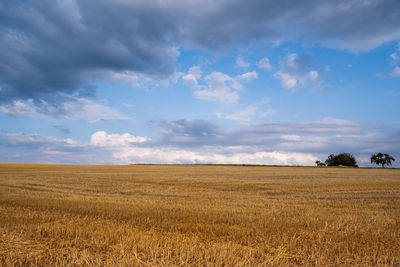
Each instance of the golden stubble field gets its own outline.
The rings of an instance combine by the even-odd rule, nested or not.
[[[400,169],[371,169],[292,167],[140,165],[124,166],[92,166],[13,164],[0,164],[0,266],[7,266],[347,266],[400,266]]]

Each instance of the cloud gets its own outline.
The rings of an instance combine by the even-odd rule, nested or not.
[[[122,146],[118,145],[109,147],[113,152],[113,157],[117,162],[126,163],[218,163],[253,164],[313,165],[316,159],[324,160],[330,153],[350,152],[358,156],[361,166],[369,166],[368,157],[377,151],[386,151],[396,157],[400,154],[400,146],[392,146],[400,136],[400,130],[379,126],[364,125],[344,120],[332,118],[326,118],[321,120],[308,122],[290,124],[286,123],[276,124],[263,124],[249,125],[245,128],[228,131],[208,122],[192,120],[166,121],[160,123],[161,135],[160,139],[140,145],[133,143]],[[120,137],[116,135],[115,139],[119,141]]]
[[[115,152],[113,156],[123,163],[127,164],[132,163],[141,163],[145,162],[164,163],[197,164],[265,164],[267,163],[271,165],[308,165],[318,159],[314,156],[309,154],[280,152],[278,151],[269,152],[241,153],[234,152],[228,153],[225,148],[223,153],[217,153],[209,149],[197,151],[172,148],[159,148],[155,149],[143,148],[133,148]]]
[[[207,47],[220,47],[232,42],[239,42],[246,43],[261,39],[283,42],[289,39],[295,39],[299,37],[304,37],[308,40],[319,43],[325,46],[341,49],[348,49],[354,51],[364,51],[372,49],[386,42],[398,40],[400,36],[400,31],[397,26],[400,20],[396,14],[400,4],[394,0],[384,1],[365,1],[351,0],[330,2],[313,0],[309,0],[296,3],[289,1],[266,1],[259,0],[250,2],[246,1],[230,1],[208,2],[196,7],[197,16],[192,16],[194,28],[186,27],[192,29],[190,36],[191,42]],[[292,27],[294,22],[297,27]],[[201,12],[207,9],[206,13]],[[202,15],[206,15],[206,20]]]
[[[176,83],[183,74],[179,72],[175,72],[167,77],[154,77],[146,75],[136,71],[127,71],[119,71],[121,72],[112,71],[104,72],[102,78],[112,83],[126,84],[132,87],[142,88],[146,88],[154,86],[167,86],[171,83]]]
[[[276,78],[279,78],[281,81],[282,86],[287,89],[291,89],[296,87],[298,82],[291,74],[279,71],[274,74],[275,79]]]
[[[285,59],[280,61],[280,69],[274,75],[275,78],[280,79],[282,86],[286,89],[290,89],[295,92],[298,86],[298,85],[305,86],[310,85],[308,86],[318,87],[322,85],[322,81],[320,78],[320,73],[316,70],[310,70],[310,66],[309,62],[311,58],[311,54],[307,53],[299,55],[295,53],[292,53],[287,55]]]
[[[227,115],[224,115],[220,112],[217,113],[217,116],[221,118],[238,121],[250,121],[252,117],[256,115],[257,111],[261,109],[260,107],[261,107],[270,102],[270,99],[271,98],[267,97],[263,100],[255,103],[251,105],[248,105],[247,107],[240,110],[234,111],[234,112]],[[274,113],[274,111],[270,109],[267,110],[260,116],[265,117]]]
[[[298,70],[304,67],[309,58],[309,54],[303,54],[301,59],[300,59],[296,53],[292,53],[287,55],[286,62],[283,64],[286,64],[287,67],[291,69]]]
[[[268,69],[268,70],[272,68],[271,63],[270,65],[270,60],[266,57],[265,57],[261,59],[257,62],[257,66],[260,68]]]
[[[194,66],[189,69],[188,73],[182,75],[182,80],[184,84],[190,87],[195,89],[194,94],[197,98],[212,101],[228,104],[236,103],[239,99],[238,91],[243,90],[243,83],[248,83],[258,78],[258,75],[256,71],[247,72],[233,77],[230,76],[221,72],[213,72],[209,74],[202,78],[202,72],[199,66]],[[199,83],[200,79],[202,79],[202,84]]]
[[[60,93],[72,93],[91,81],[104,75],[106,71],[120,72],[129,71],[137,72],[151,76],[171,75],[174,71],[174,62],[178,53],[176,46],[166,40],[171,31],[162,31],[170,26],[162,14],[150,23],[146,23],[148,17],[142,12],[148,9],[144,6],[139,4],[135,7],[127,7],[121,2],[98,1],[95,6],[86,1],[45,1],[25,1],[21,2],[3,1],[0,7],[2,11],[1,46],[0,61],[4,62],[0,67],[1,100],[28,99],[32,98],[47,99],[49,94]],[[109,20],[104,20],[104,14],[108,14]],[[144,24],[147,30],[143,32]]]
[[[314,81],[313,82],[318,80],[319,76],[318,72],[314,70],[312,71],[310,71],[308,76],[309,76],[310,81]]]
[[[72,95],[94,81],[110,79],[109,72],[117,74],[115,78],[135,85],[139,74],[150,79],[161,79],[175,75],[175,63],[181,47],[189,49],[194,48],[210,51],[223,50],[235,46],[243,46],[262,40],[283,42],[301,37],[310,42],[337,49],[347,49],[353,51],[365,51],[370,50],[390,41],[400,40],[400,17],[398,13],[400,6],[397,0],[379,1],[342,0],[333,2],[309,0],[294,3],[288,0],[278,1],[227,1],[174,0],[158,1],[115,1],[99,0],[94,3],[87,0],[70,0],[14,1],[6,0],[0,2],[0,102],[11,103],[16,100],[25,100],[32,99],[50,102],[55,94]],[[235,98],[233,93],[231,101]]]
[[[165,146],[171,145],[179,147],[186,147],[193,142],[198,146],[214,146],[245,147],[248,149],[260,149],[264,151],[280,151],[308,153],[325,153],[350,150],[356,152],[379,150],[391,150],[399,132],[395,129],[387,128],[380,126],[376,126],[364,125],[349,121],[332,118],[326,118],[321,120],[301,123],[272,123],[248,125],[244,128],[231,131],[224,131],[215,125],[204,122],[188,121],[170,122],[174,127],[168,127],[168,134],[163,134],[161,143]],[[293,135],[300,136],[300,140],[287,140],[287,135]],[[199,138],[199,134],[203,124],[207,132]],[[186,129],[192,129],[193,124],[198,125],[195,132]],[[161,133],[164,133],[165,123],[160,125],[162,129]]]
[[[250,65],[250,63],[246,62],[243,57],[242,55],[238,55],[236,58],[236,65],[242,68],[248,68]]]
[[[256,113],[257,109],[257,107],[253,105],[249,105],[248,107],[242,110],[238,111],[224,117],[227,119],[239,121],[249,121],[252,116]]]
[[[35,134],[29,134],[31,135],[20,133],[8,133],[3,137],[7,137],[8,144],[15,145],[35,144],[39,144],[41,145],[46,144],[50,144],[58,142],[59,143],[68,144],[67,139],[63,140],[60,140],[56,138]]]
[[[89,148],[87,143],[79,142],[68,138],[66,139],[60,139],[49,136],[37,134],[11,133],[2,132],[4,133],[0,133],[0,147],[3,152],[0,156],[0,161],[5,162],[20,162],[43,163],[60,163],[83,164],[87,163],[96,164],[103,163],[111,159],[110,157],[104,153],[99,153],[98,149]]]
[[[107,133],[103,131],[99,131],[94,133],[91,137],[90,141],[90,145],[104,147],[109,147],[128,146],[133,143],[141,143],[146,142],[150,140],[148,137],[134,136],[128,133],[120,134],[107,134]]]
[[[389,65],[393,67],[394,67],[391,73],[390,72],[390,76],[395,77],[399,77],[400,75],[400,67],[398,65],[398,61],[399,63],[400,59],[399,55],[395,52],[390,55],[391,60],[389,61]]]
[[[391,59],[395,62],[399,61],[400,59],[400,58],[397,53],[392,53],[390,56]]]
[[[277,123],[249,124],[241,128],[226,130],[208,121],[184,119],[176,121],[163,121],[159,123],[160,135],[154,139],[144,136],[138,136],[131,133],[108,133],[104,131],[98,131],[92,134],[88,142],[80,142],[70,139],[60,139],[44,135],[0,132],[0,148],[3,152],[0,156],[0,161],[15,162],[41,162],[64,163],[93,164],[113,163],[117,164],[140,163],[226,163],[245,164],[314,165],[315,159],[324,160],[331,153],[349,152],[355,155],[361,166],[370,166],[368,159],[371,154],[379,152],[388,153],[396,158],[400,158],[400,130],[395,128],[382,125],[367,125],[335,118],[325,118],[321,120],[298,123]]]
[[[83,119],[87,120],[91,123],[102,121],[115,120],[125,120],[129,119],[129,117],[114,109],[100,104],[95,103],[90,100],[80,98],[76,101],[68,102],[63,103],[62,107],[65,112],[67,118],[74,119]]]
[[[271,109],[267,109],[262,115],[262,117],[268,117],[273,115],[277,113],[277,110]]]
[[[108,134],[105,132],[97,132],[92,135],[89,146],[100,147],[112,152],[113,161],[124,164],[135,163],[172,163],[195,164],[206,163],[239,164],[263,164],[306,165],[316,160],[316,157],[310,154],[303,153],[274,151],[268,152],[256,151],[251,147],[236,145],[232,146],[216,145],[211,146],[204,143],[210,138],[217,138],[220,133],[218,127],[207,122],[191,120],[187,119],[173,122],[161,122],[160,125],[163,129],[162,143],[152,142],[142,145],[139,143],[145,143],[150,140],[145,137],[134,137],[128,133],[122,134]],[[194,138],[199,140],[199,142],[193,142]]]
[[[0,105],[0,111],[6,114],[14,116],[24,115],[44,117],[52,119],[70,119],[74,120],[79,119],[83,119],[93,123],[101,121],[114,120],[127,120],[129,117],[114,109],[94,102],[88,99],[76,97],[70,97],[69,100],[59,103],[49,103],[43,100],[36,103],[31,99],[25,101],[19,100],[14,100],[12,103]]]
[[[151,85],[157,85],[167,83],[170,81],[167,79],[152,79],[149,77],[140,73],[132,71],[125,71],[117,72],[109,71],[108,74],[103,77],[113,83],[120,83],[129,85],[133,87],[141,87],[141,88],[150,86]],[[174,77],[171,77],[172,81]]]
[[[250,72],[249,72],[236,76],[236,80],[246,82],[250,82],[258,78],[258,73],[256,71],[252,71]]]
[[[17,100],[10,104],[1,105],[0,107],[0,111],[7,114],[12,115],[27,115],[27,114],[31,115],[35,115],[39,113],[38,108],[33,105],[33,101],[32,100],[25,102],[18,100]]]
[[[392,77],[399,77],[400,75],[400,67],[398,66],[396,66],[393,70],[391,74]]]
[[[54,128],[65,134],[70,134],[71,132],[71,130],[61,125],[53,125]]]
[[[202,72],[200,66],[194,66],[190,68],[188,74],[182,76],[183,83],[190,87],[195,88],[199,88],[198,84],[198,80],[201,78],[202,74]]]
[[[229,104],[237,103],[239,96],[237,90],[243,89],[241,85],[231,77],[227,75],[220,72],[212,72],[211,74],[207,75],[204,79],[207,85],[204,89],[201,89],[194,92],[195,96],[201,99]]]
[[[110,80],[114,82],[120,82],[128,84],[134,87],[136,87],[140,86],[140,79],[139,75],[133,72],[127,71],[122,73],[115,72],[117,73],[111,73],[110,76]]]
[[[159,141],[155,141],[158,145],[162,145],[166,143],[170,145],[175,144],[183,144],[190,147],[207,142],[211,139],[219,139],[219,137],[222,133],[222,130],[216,125],[204,120],[181,119],[176,121],[162,121],[157,125],[160,127],[162,136]]]

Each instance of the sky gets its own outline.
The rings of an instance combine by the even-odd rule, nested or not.
[[[400,2],[396,0],[314,0],[294,1],[250,0],[96,0],[1,0],[0,6],[0,162],[64,163],[71,164],[131,164],[138,163],[315,165],[316,160],[324,161],[328,155],[344,152],[353,154],[360,166],[371,167],[370,156],[378,152],[387,153],[397,159],[392,166],[400,168]]]

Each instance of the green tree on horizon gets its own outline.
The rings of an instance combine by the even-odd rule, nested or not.
[[[328,166],[341,166],[358,167],[357,162],[355,158],[352,154],[343,152],[344,153],[342,153],[335,155],[333,154],[329,155],[325,163]]]
[[[381,165],[383,169],[384,167],[385,169],[385,165],[391,166],[392,165],[392,161],[395,161],[395,158],[391,156],[390,155],[385,153],[380,153],[374,154],[370,157],[371,163],[376,163],[374,164]]]

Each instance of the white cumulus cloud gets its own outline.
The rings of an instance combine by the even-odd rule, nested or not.
[[[268,152],[257,152],[251,153],[245,152],[224,154],[222,153],[216,153],[211,150],[196,151],[172,148],[158,148],[154,149],[148,148],[134,148],[132,147],[113,153],[113,157],[122,163],[126,164],[133,163],[144,163],[148,162],[159,163],[170,163],[193,164],[205,164],[209,163],[220,164],[259,164],[282,165],[313,165],[317,157],[310,154],[300,153],[292,153],[276,151]]]
[[[231,77],[227,75],[220,72],[213,72],[204,78],[207,84],[206,88],[199,90],[195,91],[194,93],[198,98],[207,100],[220,102],[228,104],[236,103],[240,97],[236,91],[242,89],[242,86]]]
[[[198,81],[201,77],[202,76],[202,72],[200,66],[194,66],[190,68],[188,74],[182,76],[182,79],[185,84],[190,87],[194,88],[198,88]]]
[[[238,91],[243,90],[243,83],[247,83],[252,81],[258,78],[258,73],[255,71],[247,72],[233,77],[223,73],[214,71],[207,75],[202,78],[202,72],[199,66],[194,66],[189,69],[187,74],[182,75],[182,80],[184,84],[190,87],[195,89],[194,94],[197,98],[212,101],[228,104],[236,103],[239,99]]]
[[[391,76],[395,77],[399,77],[400,75],[400,67],[398,66],[396,66],[393,70],[391,74]]]
[[[323,82],[320,78],[320,72],[317,70],[309,70],[310,66],[309,61],[311,57],[311,54],[303,54],[299,55],[295,53],[291,53],[286,56],[280,63],[280,68],[274,75],[275,78],[280,79],[282,86],[286,89],[291,89],[295,92],[298,86],[310,86],[317,87],[321,86]]]
[[[113,147],[128,146],[133,143],[141,143],[146,142],[150,140],[148,137],[136,136],[134,136],[128,133],[120,134],[109,134],[103,131],[96,131],[91,137],[90,141],[90,145],[104,147]]]
[[[236,57],[236,65],[243,68],[248,68],[250,65],[250,63],[246,62],[243,57],[244,56],[240,55]]]
[[[263,58],[257,62],[257,65],[259,68],[270,69],[273,67],[271,66],[269,58],[265,57]]]
[[[291,74],[280,71],[279,71],[273,75],[275,76],[273,77],[279,78],[281,81],[282,86],[287,89],[292,89],[296,87],[297,83],[297,79],[292,76]]]
[[[237,76],[236,79],[237,80],[239,81],[250,82],[258,78],[258,73],[255,71],[250,71],[252,72],[248,72]]]

